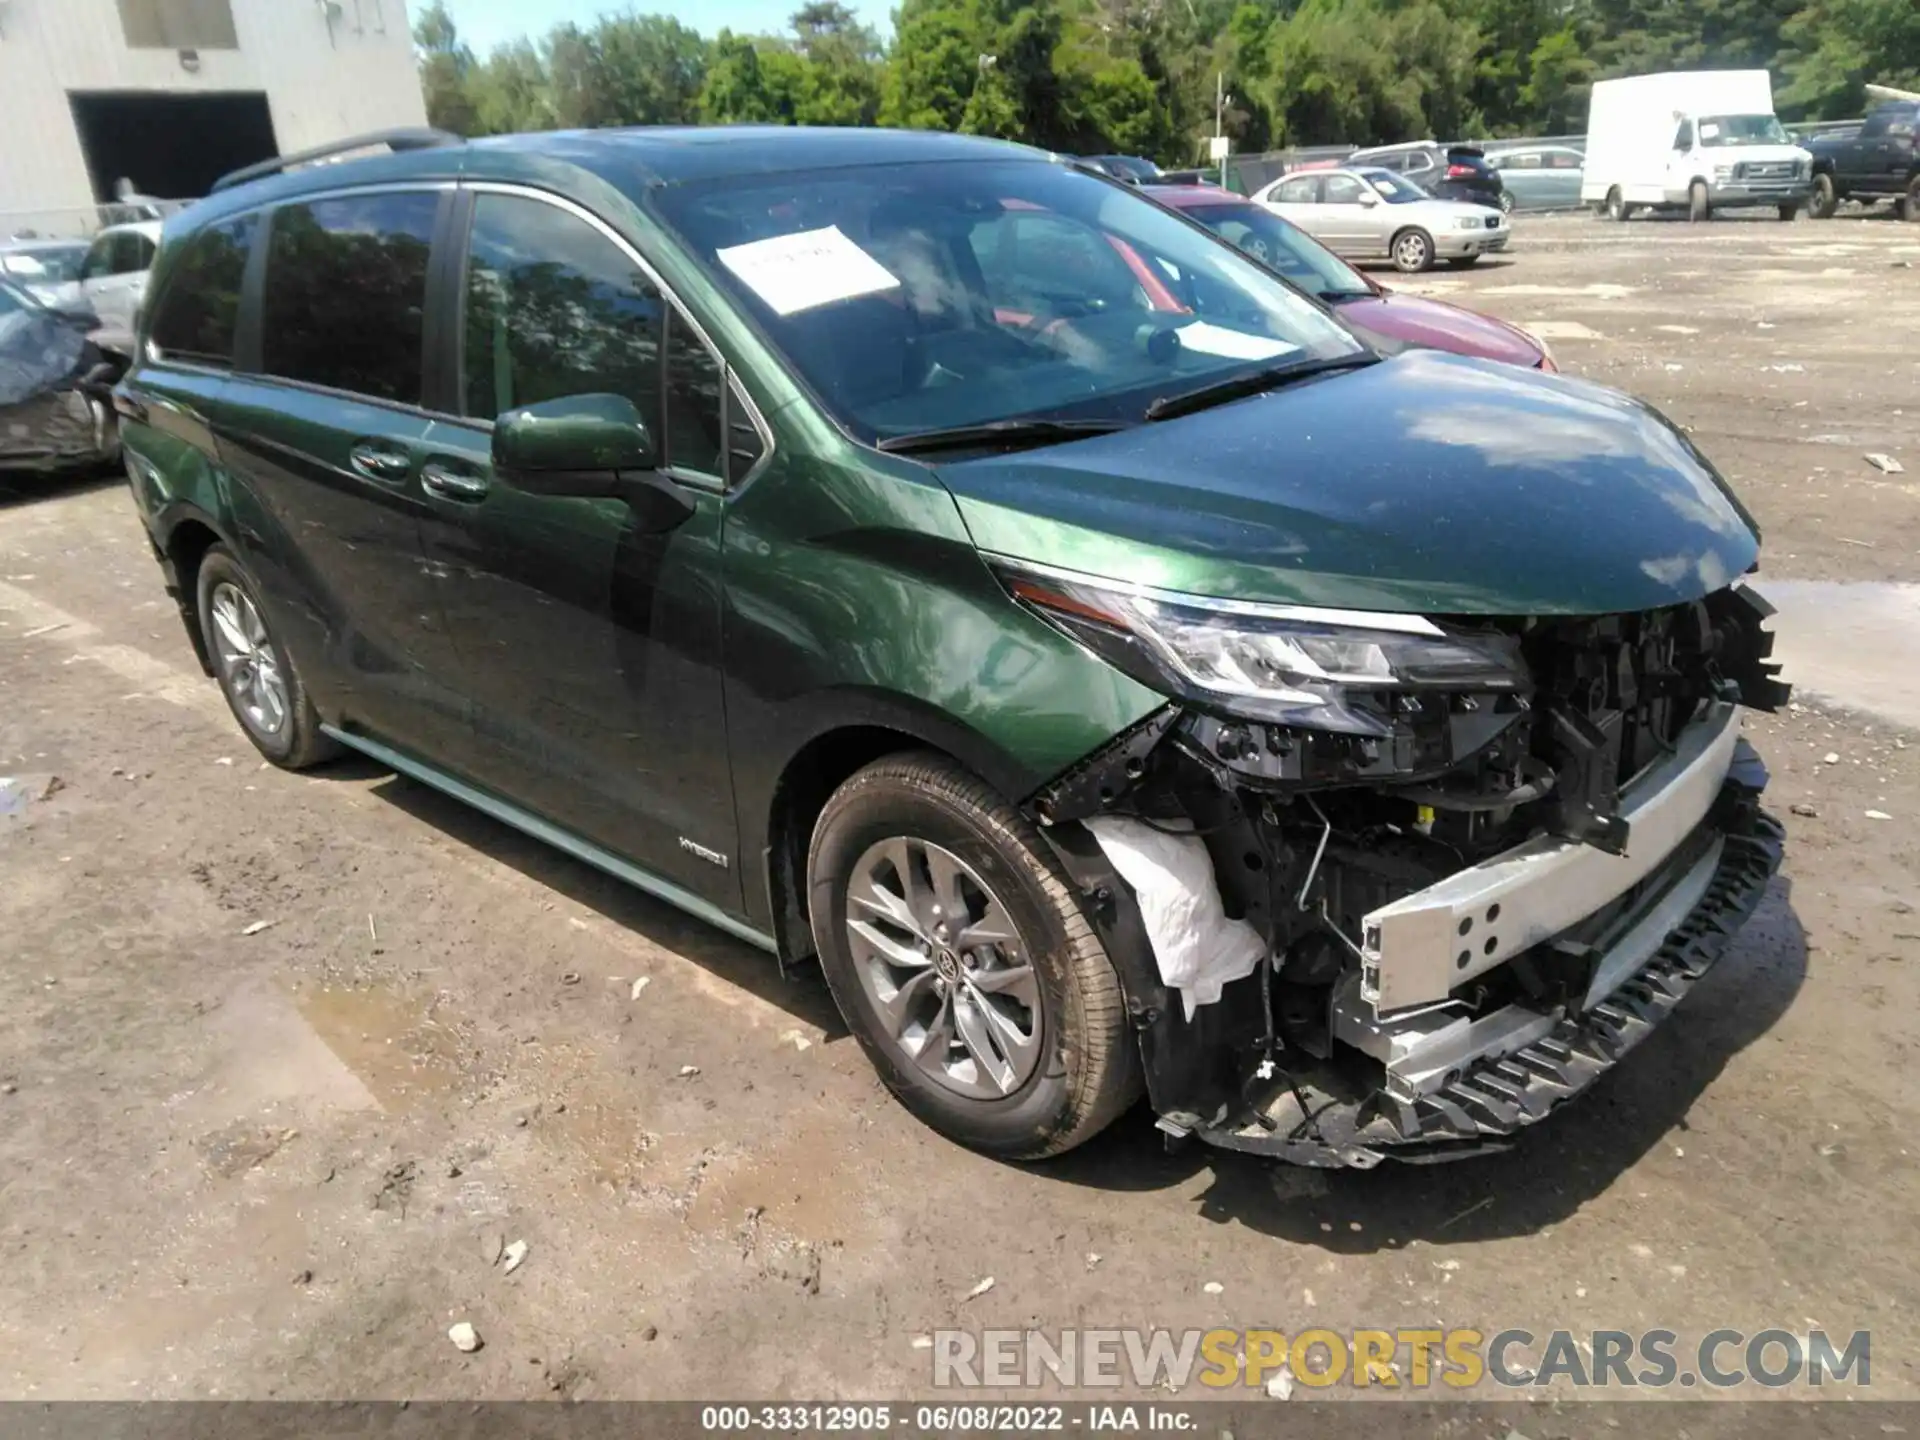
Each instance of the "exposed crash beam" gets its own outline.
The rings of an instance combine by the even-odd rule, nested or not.
[[[1456,987],[1570,928],[1646,879],[1706,817],[1727,776],[1738,740],[1737,707],[1725,702],[1715,704],[1682,736],[1676,751],[1623,792],[1621,813],[1631,836],[1626,852],[1618,855],[1581,843],[1544,835],[1368,914],[1364,922],[1362,992],[1379,1015],[1444,1001]]]

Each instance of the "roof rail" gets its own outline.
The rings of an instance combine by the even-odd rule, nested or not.
[[[373,132],[267,160],[234,171],[218,179],[211,188],[215,193],[279,173],[299,165],[318,162],[364,149],[383,145],[392,153],[441,148],[465,143],[462,138],[449,132],[425,127],[412,127]]]

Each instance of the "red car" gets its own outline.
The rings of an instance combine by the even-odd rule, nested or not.
[[[1282,276],[1292,285],[1322,300],[1355,329],[1395,347],[1413,344],[1552,372],[1558,369],[1546,344],[1521,328],[1482,314],[1442,302],[1391,292],[1343,261],[1301,230],[1246,198],[1221,189],[1145,185],[1140,192],[1191,217]]]

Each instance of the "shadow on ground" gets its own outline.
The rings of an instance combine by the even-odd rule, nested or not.
[[[1404,1247],[1414,1241],[1446,1246],[1528,1234],[1559,1224],[1600,1195],[1673,1131],[1686,1131],[1688,1113],[1733,1058],[1768,1032],[1788,1009],[1806,977],[1807,951],[1803,929],[1790,904],[1790,882],[1780,879],[1718,966],[1661,1026],[1601,1081],[1522,1136],[1512,1151],[1436,1165],[1383,1164],[1375,1170],[1302,1171],[1192,1143],[1176,1155],[1165,1155],[1144,1106],[1095,1142],[1036,1172],[1063,1182],[1123,1192],[1163,1188],[1208,1170],[1213,1180],[1199,1200],[1204,1217],[1336,1253],[1370,1253]]]
[[[1375,1170],[1305,1171],[1192,1143],[1170,1154],[1144,1103],[1086,1146],[1030,1171],[1058,1183],[1123,1193],[1167,1189],[1208,1171],[1213,1181],[1199,1199],[1207,1219],[1338,1253],[1372,1253],[1420,1241],[1443,1246],[1534,1233],[1572,1217],[1673,1131],[1686,1131],[1688,1112],[1733,1058],[1770,1030],[1791,1004],[1805,978],[1808,951],[1786,879],[1779,879],[1728,954],[1668,1021],[1597,1084],[1521,1136],[1512,1151],[1436,1165],[1384,1164]],[[784,979],[773,958],[429,787],[395,775],[372,789],[379,798],[606,919],[690,960],[837,1040],[848,1031],[815,969]],[[346,780],[387,773],[371,762],[351,758],[323,772]]]
[[[373,761],[350,755],[328,766],[321,774],[342,779],[390,776],[369,792],[462,845],[483,853],[570,901],[647,940],[692,961],[731,984],[779,1008],[801,1022],[821,1029],[829,1042],[849,1034],[816,968],[809,965],[787,978],[771,956],[453,798],[392,772]]]

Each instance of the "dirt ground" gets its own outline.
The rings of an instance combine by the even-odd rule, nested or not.
[[[1873,1396],[1920,1400],[1919,1060],[1920,737],[1892,723],[1920,657],[1907,614],[1920,557],[1920,229],[1878,219],[1686,224],[1521,218],[1509,257],[1411,286],[1521,321],[1549,337],[1565,369],[1649,396],[1686,427],[1735,482],[1767,532],[1766,577],[1815,584],[1782,617],[1816,698],[1749,727],[1775,772],[1769,803],[1791,831],[1786,872],[1722,966],[1617,1073],[1502,1157],[1312,1179],[1199,1147],[1168,1155],[1143,1110],[1067,1160],[1036,1168],[993,1164],[925,1132],[883,1093],[817,982],[784,983],[766,958],[412,783],[356,761],[300,778],[261,766],[192,659],[120,482],[14,487],[0,498],[0,773],[18,778],[0,825],[0,1389],[9,1398],[903,1397],[930,1393],[930,1353],[914,1340],[950,1326],[1387,1327],[1873,1331]],[[1884,617],[1853,649],[1824,637],[1856,599]],[[485,1338],[470,1356],[448,1342],[458,1319]],[[528,1251],[511,1275],[494,1258],[516,1240]],[[1904,475],[1876,471],[1867,451],[1905,459]]]

